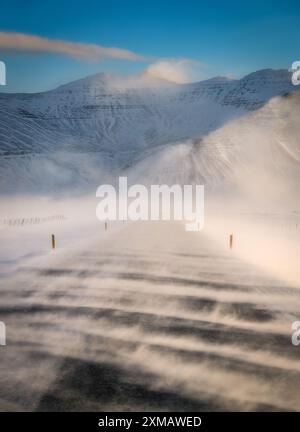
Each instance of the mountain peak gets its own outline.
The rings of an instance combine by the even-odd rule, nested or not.
[[[268,68],[270,69],[264,69],[253,72],[245,76],[240,80],[242,81],[257,80],[271,80],[275,81],[290,80],[290,76],[291,76],[290,72],[286,69],[274,69]]]

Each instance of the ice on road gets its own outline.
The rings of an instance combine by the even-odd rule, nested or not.
[[[299,310],[299,290],[271,278],[255,267],[240,260],[228,249],[217,246],[211,238],[203,233],[186,233],[183,224],[172,222],[137,222],[124,224],[116,230],[110,229],[82,248],[57,249],[51,256],[39,256],[21,263],[11,275],[2,274],[0,317],[7,329],[7,345],[0,347],[0,410],[68,411],[73,410],[179,410],[299,410],[300,362],[300,348],[291,343],[291,325]]]

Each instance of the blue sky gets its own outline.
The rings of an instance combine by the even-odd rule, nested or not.
[[[299,29],[300,17],[300,9],[299,0],[241,1],[162,0],[158,1],[128,0],[87,0],[83,1],[47,0],[11,0],[1,4],[0,31],[21,33],[39,36],[43,38],[126,49],[145,57],[145,60],[109,59],[88,61],[53,52],[14,52],[7,48],[0,48],[0,60],[5,61],[7,68],[7,87],[1,87],[1,91],[40,91],[53,88],[63,83],[98,72],[134,73],[143,71],[152,63],[162,60],[191,59],[200,63],[189,68],[193,70],[192,78],[196,80],[218,75],[228,75],[239,77],[258,69],[267,68],[289,68],[292,62],[300,59]]]

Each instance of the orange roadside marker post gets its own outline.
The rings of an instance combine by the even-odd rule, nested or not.
[[[55,239],[55,235],[53,233],[51,236],[52,249],[55,249],[56,245]]]
[[[229,243],[230,249],[234,248],[233,247],[233,234],[230,234]]]

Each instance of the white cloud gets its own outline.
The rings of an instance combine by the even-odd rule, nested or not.
[[[88,44],[69,42],[61,40],[55,40],[21,33],[5,32],[0,32],[0,49],[14,52],[50,53],[55,53],[69,56],[84,60],[97,61],[104,59],[111,58],[129,60],[145,60],[142,56],[128,50],[111,47],[105,47],[95,44]]]
[[[180,59],[178,60],[175,59],[171,60],[161,60],[151,64],[144,73],[155,78],[163,79],[174,82],[179,83],[183,83],[196,81],[204,78],[201,69],[203,65],[199,62],[193,60],[185,59]]]

